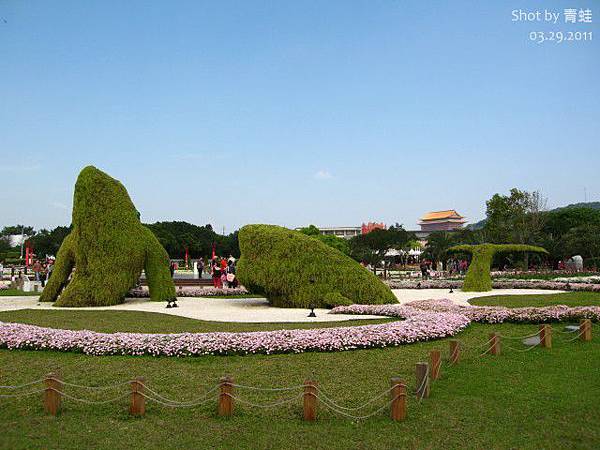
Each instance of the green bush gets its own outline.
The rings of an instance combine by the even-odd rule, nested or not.
[[[447,251],[451,253],[468,253],[472,255],[472,259],[465,278],[462,290],[469,292],[483,292],[492,290],[492,281],[490,272],[493,256],[499,253],[515,253],[517,252],[548,253],[545,249],[536,246],[516,244],[481,244],[479,245],[460,245],[452,247]]]
[[[241,257],[238,263],[237,274],[241,283],[252,292],[263,295],[268,298],[272,305],[282,307],[328,307],[352,303],[369,304],[395,303],[397,301],[390,289],[371,273],[349,257],[319,240],[296,231],[272,225],[247,225],[240,229],[239,238]]]
[[[72,231],[64,240],[58,252],[53,273],[40,298],[41,301],[56,301],[56,306],[102,306],[122,303],[129,290],[135,286],[143,268],[146,272],[151,300],[162,301],[175,297],[175,288],[170,275],[168,255],[150,230],[140,223],[139,216],[124,186],[118,181],[92,166],[88,166],[81,171],[75,185]],[[67,281],[75,267],[70,283]]]
[[[596,269],[600,268],[600,257],[595,257],[593,258],[585,258],[584,261],[584,267],[587,268],[596,268]]]

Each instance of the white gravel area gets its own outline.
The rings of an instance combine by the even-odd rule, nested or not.
[[[4,311],[24,309],[91,310],[139,311],[160,313],[207,321],[226,322],[268,323],[277,322],[325,322],[372,319],[378,319],[384,317],[368,315],[354,315],[328,314],[328,309],[315,309],[316,318],[307,317],[311,310],[292,308],[272,308],[264,298],[225,299],[219,298],[201,298],[179,297],[177,303],[179,308],[166,308],[166,302],[153,302],[146,299],[127,299],[123,304],[105,307],[55,308],[49,303],[39,303],[34,295],[27,297],[0,297],[0,311]]]
[[[393,292],[396,296],[401,304],[416,300],[443,299],[449,299],[459,305],[469,305],[468,300],[474,298],[501,295],[526,295],[555,294],[566,291],[550,290],[520,289],[497,289],[487,292],[465,292],[456,288],[452,294],[449,289],[394,289]]]
[[[123,304],[105,307],[61,308],[59,310],[96,310],[139,311],[160,313],[207,321],[263,323],[276,322],[325,322],[382,318],[382,316],[329,314],[327,309],[315,309],[316,318],[308,318],[309,309],[271,307],[264,298],[245,298],[241,299],[231,298],[200,298],[180,297],[177,301],[179,308],[165,308],[166,302],[153,302],[146,299],[127,299]],[[393,291],[401,304],[416,300],[439,299],[449,299],[460,305],[468,305],[468,299],[485,296],[496,295],[518,295],[553,294],[561,291],[522,289],[498,289],[490,292],[476,293],[457,290],[450,294],[448,289],[397,289]],[[51,303],[39,303],[37,296],[8,297],[0,297],[0,311],[7,311],[25,309],[54,309]]]

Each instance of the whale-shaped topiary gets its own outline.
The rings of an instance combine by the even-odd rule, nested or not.
[[[143,268],[146,274],[151,300],[164,301],[176,297],[175,288],[169,270],[169,259],[167,253],[150,230],[141,224],[138,213],[123,184],[92,166],[87,166],[79,174],[75,187],[72,217],[73,230],[65,239],[59,250],[53,272],[40,298],[41,301],[56,301],[55,306],[104,306],[122,303],[129,290],[135,286]]]
[[[241,228],[238,235],[241,254],[237,269],[237,275],[241,283],[252,292],[265,295],[273,306],[284,307],[330,307],[352,303],[373,304],[396,303],[397,299],[388,287],[370,272],[348,256],[316,239],[299,232],[272,225],[248,225]]]
[[[498,253],[507,253],[528,252],[545,254],[549,253],[544,248],[536,246],[520,244],[489,244],[469,245],[465,244],[452,247],[448,249],[448,253],[468,253],[472,255],[471,263],[466,274],[462,290],[468,292],[483,292],[492,290],[491,265],[494,255]]]

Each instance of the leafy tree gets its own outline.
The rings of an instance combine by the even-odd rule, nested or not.
[[[563,260],[575,255],[580,255],[585,259],[600,257],[600,226],[588,223],[571,229],[560,238],[559,250]]]
[[[5,236],[16,235],[24,234],[31,237],[34,233],[34,227],[29,226],[17,225],[13,226],[5,226],[0,233],[1,236]]]
[[[235,257],[239,257],[239,245],[237,239],[237,231],[227,236],[219,235],[214,232],[211,225],[199,226],[181,221],[172,221],[170,222],[158,222],[146,225],[154,234],[166,250],[171,258],[183,258],[185,255],[185,250],[187,247],[190,257],[207,257],[211,255],[213,243],[216,244],[216,249],[218,254],[226,256],[230,254]]]
[[[51,231],[44,229],[40,230],[33,236],[29,238],[35,252],[38,257],[42,258],[48,255],[57,255],[59,249],[63,241],[71,231],[71,227],[58,226]]]
[[[349,241],[334,235],[325,235],[321,234],[320,230],[314,225],[310,225],[307,227],[302,227],[299,231],[304,234],[315,238],[319,240],[327,245],[336,249],[347,255],[351,254]]]
[[[386,229],[376,229],[368,233],[353,237],[350,241],[351,254],[355,259],[369,263],[375,269],[379,266],[388,251],[392,249],[402,249],[410,240],[416,240],[415,235],[405,230],[402,225],[397,224]]]
[[[538,191],[531,193],[512,188],[509,196],[496,194],[486,202],[486,213],[487,219],[484,229],[489,240],[496,243],[508,243],[533,244],[539,241],[541,231],[544,224],[544,217],[545,201]]]

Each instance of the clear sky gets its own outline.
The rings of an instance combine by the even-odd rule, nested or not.
[[[514,187],[542,191],[552,206],[600,198],[600,3],[589,0],[547,1],[474,0],[470,1],[212,1],[48,1],[0,0],[0,225],[20,223],[49,227],[69,224],[73,184],[80,169],[91,163],[125,183],[144,221],[183,220],[230,231],[246,223],[275,223],[293,227],[311,223],[322,226],[357,225],[364,221],[400,222],[412,230],[423,212],[454,207],[473,223],[484,216],[486,198]],[[512,9],[529,11],[546,8],[563,13],[563,8],[591,8],[593,24],[513,23]],[[529,31],[582,31],[595,33],[591,42],[535,43],[528,40]]]

